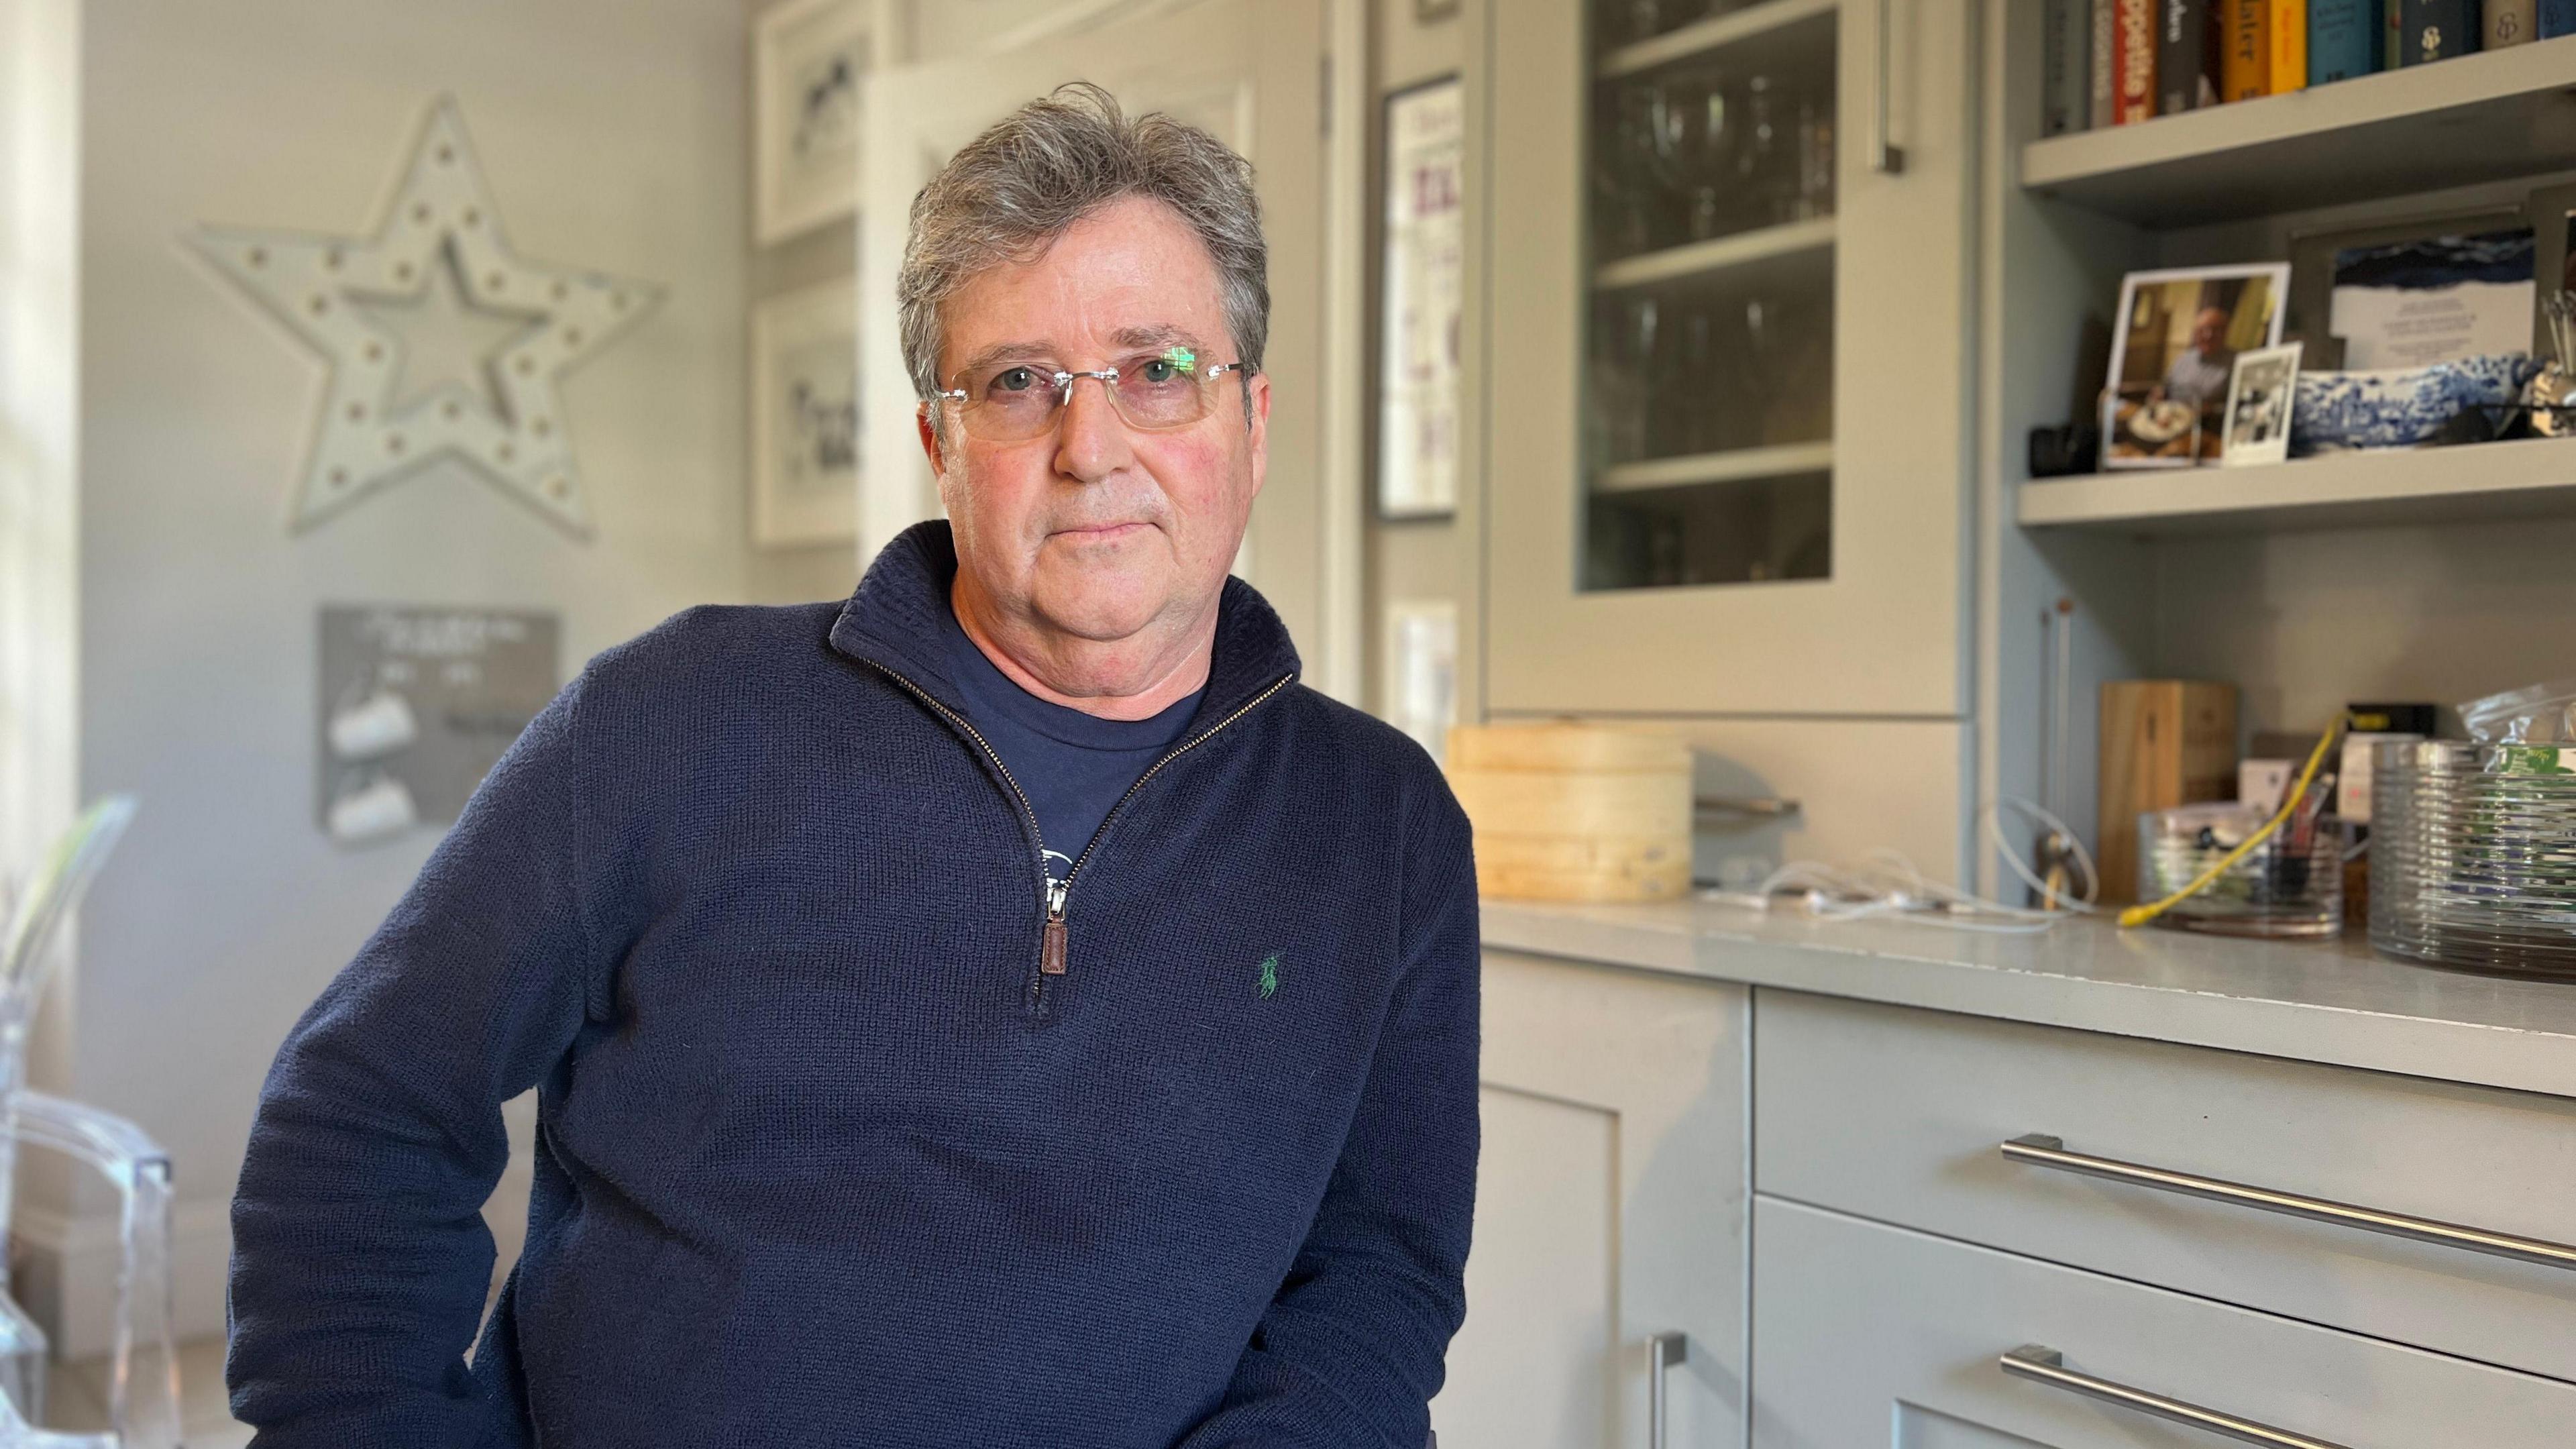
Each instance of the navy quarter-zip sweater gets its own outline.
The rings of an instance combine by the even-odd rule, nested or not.
[[[959,713],[938,633],[956,558],[944,523],[891,543],[844,606],[695,608],[594,659],[499,762],[390,917],[294,1027],[267,1079],[234,1204],[228,1384],[259,1449],[629,1449],[633,1446],[1420,1447],[1462,1301],[1477,1140],[1477,914],[1467,824],[1428,757],[1394,730],[1295,683],[1296,655],[1277,616],[1239,580],[1225,584],[1210,681],[1194,721],[1105,824],[1064,895],[1062,974],[1044,971],[1045,910],[1032,822]],[[528,1242],[467,1365],[494,1253],[479,1213],[507,1159],[500,1104],[534,1085],[540,1105]]]

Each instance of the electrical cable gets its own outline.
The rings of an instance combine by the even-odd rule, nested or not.
[[[2281,807],[2262,826],[2187,885],[2160,900],[2127,908],[2116,917],[2121,928],[2131,928],[2150,922],[2174,906],[2204,890],[2229,869],[2273,835],[2305,803],[2308,793],[2330,748],[2343,732],[2349,716],[2340,713],[2329,723],[2294,784],[2285,793]]]

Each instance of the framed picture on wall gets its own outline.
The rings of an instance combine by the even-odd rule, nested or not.
[[[2224,433],[2223,418],[2237,353],[2279,345],[2290,270],[2288,263],[2261,264],[2135,272],[2124,278],[2103,405],[2104,467],[2110,469],[2186,467],[2218,458]]]
[[[763,244],[773,244],[854,212],[859,192],[861,83],[875,60],[874,7],[870,0],[783,0],[760,13],[754,22],[755,237]]]
[[[1462,202],[1463,85],[1452,76],[1391,95],[1385,103],[1383,244],[1380,269],[1377,492],[1380,515],[1392,519],[1447,515],[1455,510],[1461,422],[1459,392],[1464,228]]]
[[[857,424],[857,302],[853,279],[845,279],[767,299],[756,307],[751,325],[751,537],[759,546],[798,546],[855,540],[860,457]]]

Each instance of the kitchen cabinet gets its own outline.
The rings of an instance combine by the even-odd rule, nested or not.
[[[2533,1449],[2562,1445],[2576,1414],[2576,1386],[1764,1197],[1756,1206],[1755,1358],[1760,1376],[1752,1432],[1754,1449],[1900,1449],[2119,1449],[2219,1442],[2219,1436],[2177,1428],[2173,1413],[2193,1410],[2263,1427],[2281,1437],[2226,1436],[2247,1442],[2363,1449],[2440,1445]],[[2167,1401],[2163,1414],[2093,1396],[2112,1386]],[[2022,1374],[2006,1372],[2004,1356],[2021,1349]]]
[[[1487,482],[1486,707],[1494,713],[1584,711],[1954,717],[1964,712],[1974,120],[1969,95],[1976,13],[1968,0],[1771,0],[1733,8],[1626,0],[1492,0],[1484,35],[1483,398]]]
[[[1482,1152],[1473,1248],[1465,1273],[1470,1316],[1448,1352],[1448,1381],[1431,1410],[1442,1443],[1469,1449],[1647,1448],[1651,1399],[1660,1391],[1668,1417],[1659,1449],[1731,1449],[1742,1444],[1745,1404],[1746,1103],[1748,992],[1742,987],[1507,952],[1488,952],[1483,975]]]

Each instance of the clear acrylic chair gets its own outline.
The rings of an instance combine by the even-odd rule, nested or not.
[[[106,1392],[109,1429],[102,1433],[63,1433],[36,1427],[43,1420],[49,1346],[41,1330],[10,1295],[5,1263],[0,1263],[0,1449],[180,1449],[178,1366],[172,1332],[170,1273],[170,1168],[167,1153],[127,1120],[85,1105],[29,1090],[25,1086],[27,1037],[52,966],[54,939],[134,815],[134,800],[118,795],[93,807],[56,843],[9,905],[0,912],[0,1097],[0,1226],[5,1224],[14,1186],[16,1149],[21,1143],[62,1153],[106,1176],[120,1198],[120,1268]]]

